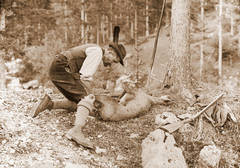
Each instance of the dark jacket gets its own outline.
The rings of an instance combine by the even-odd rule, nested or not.
[[[77,103],[85,96],[87,95],[87,93],[84,85],[81,81],[79,72],[86,57],[86,56],[85,52],[88,47],[98,46],[95,44],[85,44],[87,45],[83,45],[72,48],[67,51],[71,53],[72,54],[66,54],[62,53],[57,55],[53,61],[49,70],[49,74],[50,78],[53,83],[58,89],[68,100],[73,101]],[[67,70],[65,69],[69,69],[69,73]]]
[[[66,75],[66,68],[69,68],[71,74],[72,73],[79,73],[79,72],[86,57],[85,50],[89,47],[99,46],[95,44],[86,44],[84,45],[78,46],[70,49],[65,52],[69,52],[68,51],[71,53],[70,56],[65,55],[61,54],[58,54],[54,60],[50,68],[50,73],[49,73],[52,80],[65,80],[66,77],[69,77],[69,74]]]

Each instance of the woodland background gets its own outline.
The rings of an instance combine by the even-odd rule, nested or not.
[[[136,47],[156,33],[159,18],[162,7],[162,0],[101,0],[97,1],[91,0],[15,0],[1,0],[1,18],[0,41],[1,59],[5,61],[15,60],[19,58],[22,62],[22,69],[16,74],[23,83],[36,78],[43,83],[47,81],[46,76],[46,70],[55,54],[66,49],[85,43],[96,43],[102,45],[107,45],[112,39],[112,29],[114,25],[120,25],[121,29],[120,40],[126,45]],[[218,46],[218,0],[206,0],[204,1],[191,1],[191,23],[190,27],[191,35],[191,50],[192,58],[198,58],[200,54],[200,45],[204,44],[204,52],[206,56],[205,69],[201,70],[204,74],[213,72],[211,70],[216,62]],[[223,29],[222,33],[223,41],[223,58],[238,56],[240,52],[239,45],[239,2],[236,0],[225,0],[223,6],[223,12],[222,21]],[[163,18],[162,27],[165,25],[166,34],[169,35],[171,16],[171,1],[167,0]],[[203,19],[201,17],[201,5],[204,9]],[[215,61],[211,59],[215,57]],[[5,70],[9,71],[6,67]]]
[[[136,32],[140,36],[147,36],[155,32],[158,20],[158,15],[161,8],[161,1],[153,0],[154,1],[138,1],[102,0],[98,1],[90,0],[50,0],[35,0],[27,1],[21,0],[17,1],[9,0],[2,1],[1,2],[2,19],[5,14],[5,21],[2,21],[1,44],[2,58],[6,61],[19,58],[23,60],[26,70],[18,74],[22,77],[21,82],[25,82],[32,79],[37,75],[40,81],[45,81],[46,72],[44,72],[46,64],[50,62],[54,54],[64,50],[87,42],[92,43],[97,43],[101,45],[105,45],[112,41],[112,30],[114,25],[120,25],[121,29],[120,40],[128,44],[134,43],[135,36]],[[146,16],[146,8],[148,12]],[[145,19],[149,19],[146,23]],[[139,25],[135,28],[135,24]]]
[[[89,42],[106,46],[112,39],[112,28],[116,25],[120,25],[121,29],[120,36],[120,41],[126,48],[129,55],[128,67],[138,78],[140,82],[144,85],[148,76],[148,69],[151,63],[152,53],[162,6],[163,0],[1,0],[0,41],[0,123],[0,167],[74,167],[142,167],[141,160],[141,144],[151,131],[157,129],[155,122],[156,116],[165,112],[176,114],[195,113],[200,110],[200,106],[190,106],[177,93],[162,92],[159,87],[164,78],[170,57],[171,15],[172,0],[167,0],[164,12],[152,77],[150,94],[157,96],[168,94],[173,98],[174,104],[170,106],[154,106],[143,116],[125,121],[117,122],[106,122],[91,117],[84,130],[96,146],[98,151],[90,151],[66,139],[64,135],[73,125],[74,113],[67,113],[61,110],[47,111],[34,119],[30,116],[33,105],[47,92],[52,98],[64,98],[56,89],[52,88],[48,75],[48,67],[56,54],[69,48]],[[240,95],[240,74],[239,70],[240,60],[240,2],[236,0],[222,0],[222,16],[219,15],[220,0],[188,0],[184,2],[191,2],[190,11],[190,22],[189,26],[190,32],[190,50],[191,66],[194,82],[198,83],[197,92],[200,97],[200,103],[206,105],[220,92],[226,93],[222,101],[227,104],[234,114],[237,120],[235,123],[228,119],[219,127],[213,127],[209,121],[204,118],[201,131],[198,127],[198,121],[188,126],[185,132],[175,132],[174,137],[178,145],[182,150],[188,167],[196,167],[201,149],[205,146],[214,143],[223,153],[218,167],[240,167],[240,141],[239,137],[240,131],[239,99]],[[222,44],[222,76],[219,75],[219,40]],[[219,34],[220,24],[222,30]],[[219,79],[223,80],[221,85]]]

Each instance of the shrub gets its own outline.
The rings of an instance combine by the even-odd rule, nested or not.
[[[62,41],[60,38],[58,38],[54,31],[51,31],[46,34],[44,39],[43,40],[43,45],[41,46],[33,46],[25,48],[25,56],[23,60],[25,67],[25,69],[19,74],[22,74],[21,80],[22,82],[26,82],[30,80],[35,79],[39,80],[39,82],[44,83],[49,79],[48,74],[48,70],[52,61],[52,60],[57,53],[60,52],[66,48],[66,46]]]

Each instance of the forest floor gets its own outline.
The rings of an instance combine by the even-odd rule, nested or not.
[[[174,99],[175,103],[170,106],[155,105],[146,114],[136,118],[124,121],[116,122],[108,122],[90,117],[83,131],[86,136],[95,144],[96,150],[90,150],[77,145],[76,143],[68,140],[65,136],[66,132],[73,126],[74,116],[73,112],[69,113],[63,110],[46,111],[34,119],[31,116],[31,110],[33,106],[46,91],[52,99],[63,98],[56,90],[52,88],[41,87],[34,90],[11,90],[1,91],[0,100],[0,168],[7,168],[11,167],[22,168],[30,167],[35,168],[66,168],[141,168],[141,144],[150,132],[156,129],[155,120],[155,115],[168,111],[178,114],[186,113],[188,106],[175,95],[171,95]],[[195,134],[192,134],[196,128],[190,133],[182,134],[178,132],[174,133],[177,144],[183,149],[183,153],[189,167],[195,167],[198,159],[199,153],[203,146],[213,143],[222,150],[222,158],[220,162],[220,167],[240,167],[240,137],[239,139],[240,131],[240,114],[239,110],[240,106],[240,91],[238,79],[240,78],[239,69],[240,60],[237,60],[232,65],[224,64],[224,76],[223,86],[218,86],[213,83],[201,83],[203,88],[200,94],[205,94],[208,103],[223,90],[226,94],[223,99],[230,107],[237,118],[238,122],[234,123],[229,120],[221,128],[215,128],[206,120],[203,121],[203,131],[200,139],[196,140]],[[160,37],[156,61],[161,63],[160,66],[165,65],[169,57],[168,50],[168,36]],[[141,53],[143,62],[148,63],[154,40],[154,38],[143,44]],[[163,73],[160,68],[155,68],[154,72],[162,79]],[[155,90],[151,92],[156,96],[163,94],[159,91]],[[159,65],[154,66],[159,67]]]

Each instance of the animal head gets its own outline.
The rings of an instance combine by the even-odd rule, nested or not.
[[[135,79],[134,81],[134,76],[130,74],[126,75],[124,75],[118,79],[120,80],[118,81],[116,81],[120,83],[122,88],[127,92],[131,92],[135,91],[137,87],[136,88],[136,83],[137,83]]]

